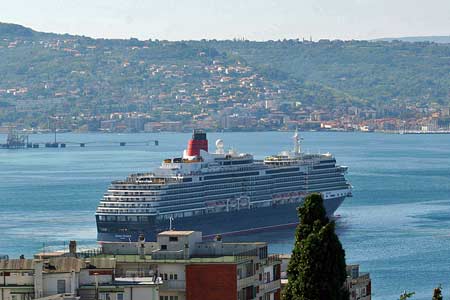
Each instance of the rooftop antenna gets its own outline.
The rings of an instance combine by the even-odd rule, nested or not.
[[[174,224],[172,224],[174,219],[171,215],[170,217],[169,220],[169,231],[172,231],[173,229],[172,225]]]

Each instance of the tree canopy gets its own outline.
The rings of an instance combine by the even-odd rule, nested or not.
[[[439,286],[435,288],[433,294],[432,300],[443,300],[442,291],[442,290],[441,286]]]
[[[312,194],[307,196],[303,204],[298,210],[300,221],[296,231],[296,239],[290,262],[288,266],[288,284],[285,291],[284,300],[315,300],[320,299],[339,300],[348,299],[348,293],[344,286],[345,281],[347,277],[346,271],[345,252],[335,232],[335,223],[327,218],[323,202],[322,196],[318,194]]]

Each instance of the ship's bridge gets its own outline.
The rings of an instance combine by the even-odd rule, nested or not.
[[[311,164],[318,163],[322,160],[332,159],[334,157],[330,153],[322,154],[312,154],[289,152],[285,151],[280,153],[281,154],[269,156],[264,159],[264,164],[269,165],[277,166],[297,164]]]

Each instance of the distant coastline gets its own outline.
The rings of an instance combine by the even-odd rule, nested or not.
[[[344,130],[340,129],[332,130],[334,129],[305,130],[299,130],[300,132],[335,133],[380,133],[387,134],[410,135],[416,134],[416,135],[439,134],[450,134],[450,130],[434,130],[430,131],[414,130]],[[56,131],[57,135],[66,133],[77,134],[103,134],[107,135],[122,134],[158,134],[191,133],[192,129],[187,130],[177,131],[154,131],[126,132],[104,131],[85,131],[87,132],[64,130]],[[255,132],[292,132],[296,129],[253,129],[229,129],[217,130],[207,129],[206,132],[213,133],[235,133],[246,132],[250,133]],[[41,135],[47,134],[52,135],[56,132],[45,130],[30,131],[28,130],[19,131],[20,134],[27,135]],[[7,135],[9,131],[0,131],[0,135]]]

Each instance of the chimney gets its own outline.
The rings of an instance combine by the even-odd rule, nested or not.
[[[70,291],[72,295],[76,295],[76,292],[78,288],[77,285],[76,275],[75,270],[71,270],[71,274]]]
[[[34,265],[34,291],[35,293],[34,298],[40,298],[44,296],[43,291],[43,270],[44,266],[42,260],[35,260]]]
[[[75,240],[73,240],[69,242],[69,252],[70,256],[76,257],[77,255],[77,244]]]
[[[138,240],[138,253],[141,259],[145,259],[145,236],[142,234],[140,234]]]
[[[184,246],[183,256],[185,257],[182,257],[186,260],[189,259],[189,244],[186,243]]]
[[[208,152],[208,141],[206,137],[206,133],[202,130],[194,130],[194,132],[192,136],[192,140],[191,138],[188,143],[187,154],[189,156],[199,156],[200,154],[200,150],[204,150],[204,151]]]

